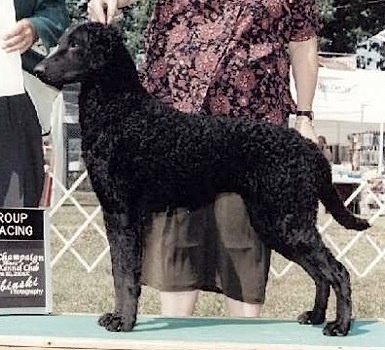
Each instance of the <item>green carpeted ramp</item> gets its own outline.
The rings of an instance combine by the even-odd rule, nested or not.
[[[0,320],[0,349],[46,349],[118,349],[141,350],[229,350],[333,350],[366,350],[385,349],[385,323],[381,320],[356,320],[353,324],[351,333],[346,337],[327,337],[322,335],[322,326],[314,326],[300,325],[294,321],[267,319],[198,318],[168,318],[145,316],[140,316],[136,327],[132,333],[110,333],[97,325],[98,316],[82,315],[1,315]]]

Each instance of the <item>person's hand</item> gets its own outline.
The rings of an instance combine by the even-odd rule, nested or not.
[[[318,144],[318,138],[315,132],[313,124],[309,117],[305,116],[297,116],[296,119],[294,128],[299,132],[302,136],[311,140],[315,143]]]
[[[22,19],[17,22],[15,27],[9,32],[4,35],[2,39],[3,39],[2,49],[8,53],[16,51],[20,51],[21,54],[28,50],[32,46],[35,41],[37,37],[35,28],[31,22],[27,19]]]
[[[119,13],[118,8],[118,0],[90,0],[88,4],[87,10],[89,17],[90,21],[99,22],[105,24],[110,24],[115,16]]]

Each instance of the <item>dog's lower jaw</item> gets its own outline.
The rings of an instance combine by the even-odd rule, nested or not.
[[[337,320],[332,322],[328,322],[323,330],[323,334],[327,336],[345,336],[349,333],[351,325],[351,321],[349,320],[346,322]]]
[[[100,326],[104,327],[107,331],[116,332],[127,332],[131,331],[134,327],[136,323],[136,316],[132,317],[128,317],[123,315],[119,312],[114,312],[116,313],[106,313],[99,318],[98,323]]]

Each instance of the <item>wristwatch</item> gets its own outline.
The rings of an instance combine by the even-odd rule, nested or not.
[[[310,110],[303,111],[299,110],[296,112],[296,116],[307,116],[311,122],[314,118],[314,112]]]

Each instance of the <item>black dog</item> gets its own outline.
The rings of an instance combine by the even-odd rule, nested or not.
[[[349,332],[352,308],[349,273],[325,246],[316,228],[317,207],[319,199],[339,223],[350,229],[363,230],[369,227],[367,221],[358,218],[345,208],[332,184],[330,165],[315,145],[295,131],[252,120],[221,117],[190,116],[166,106],[148,94],[141,85],[133,62],[118,31],[112,27],[94,23],[85,23],[66,33],[61,39],[57,51],[37,66],[35,71],[45,82],[55,85],[77,82],[82,82],[79,100],[83,154],[93,187],[102,206],[110,248],[116,298],[115,311],[101,317],[98,322],[109,331],[129,331],[135,326],[138,300],[140,291],[142,229],[150,213],[182,207],[194,209],[213,201],[219,192],[235,192],[241,195],[247,207],[253,226],[267,245],[289,259],[299,264],[316,282],[315,308],[298,316],[301,323],[319,324],[324,322],[330,288],[334,289],[337,299],[336,320],[327,324],[323,332],[327,335],[345,335]]]

